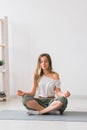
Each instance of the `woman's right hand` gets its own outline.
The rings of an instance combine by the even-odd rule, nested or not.
[[[71,94],[68,90],[64,93],[65,95],[65,97],[69,97]]]
[[[18,90],[17,93],[18,96],[23,96],[25,94],[22,90]]]

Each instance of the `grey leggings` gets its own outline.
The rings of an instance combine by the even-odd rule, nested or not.
[[[34,100],[39,104],[45,108],[49,106],[53,101],[59,101],[63,103],[62,107],[59,109],[57,110],[62,112],[66,109],[68,102],[67,98],[63,97],[64,96],[59,96],[56,98],[36,98],[28,94],[26,94],[22,96],[22,100],[23,104],[26,108],[30,110],[32,108],[30,108],[26,106],[26,102],[30,100]]]

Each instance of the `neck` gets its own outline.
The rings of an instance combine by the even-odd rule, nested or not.
[[[44,71],[44,75],[48,76],[50,73],[49,71]]]

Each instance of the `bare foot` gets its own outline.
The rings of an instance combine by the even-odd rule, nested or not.
[[[30,110],[26,113],[29,115],[39,115],[39,111],[31,110]]]

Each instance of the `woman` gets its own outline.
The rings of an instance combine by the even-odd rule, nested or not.
[[[25,92],[21,90],[18,90],[17,94],[19,95],[17,96],[22,96],[22,99],[24,106],[30,111],[27,113],[32,114],[40,114],[40,115],[44,114],[49,113],[56,110],[60,111],[60,113],[61,115],[67,106],[68,100],[67,102],[67,97],[71,96],[70,95],[70,92],[68,91],[67,90],[64,94],[61,90],[60,85],[60,79],[58,73],[53,71],[52,67],[52,63],[50,55],[46,53],[44,53],[39,56],[37,66],[34,74],[34,78],[33,78],[34,80],[32,88],[30,92]]]

